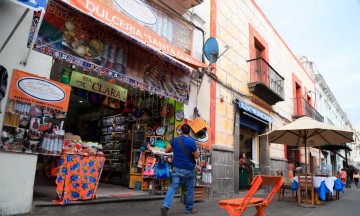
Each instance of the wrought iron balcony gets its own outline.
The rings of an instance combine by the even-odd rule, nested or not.
[[[174,7],[174,5],[179,5],[184,8],[187,9],[193,8],[194,7],[202,3],[203,3],[204,0],[180,0],[176,1],[170,0],[162,0],[162,2],[163,2],[174,9],[177,9],[172,7]]]
[[[324,122],[324,117],[310,104],[303,98],[294,98],[294,108],[295,112],[293,117],[296,118],[302,117],[303,116],[307,116],[312,118],[318,121],[323,122]]]
[[[251,73],[250,82],[248,85],[250,91],[269,104],[273,105],[280,101],[284,101],[284,78],[280,75],[262,58],[253,59],[246,61],[250,63],[250,69]]]
[[[194,7],[202,3],[204,1],[202,0],[181,0],[180,2],[185,8],[189,9]]]

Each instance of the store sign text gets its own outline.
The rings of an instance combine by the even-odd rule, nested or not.
[[[71,76],[70,85],[79,88],[98,93],[103,95],[123,101],[126,101],[127,94],[127,90],[119,86],[115,85],[103,80],[73,71]]]
[[[61,88],[54,84],[48,81],[36,78],[25,77],[17,81],[17,86],[21,92],[22,91],[25,94],[36,99],[48,102],[56,102],[61,101],[65,99],[65,93]]]
[[[238,104],[239,108],[244,110],[255,116],[260,118],[266,121],[271,123],[272,122],[272,118],[259,110],[244,102],[240,100],[239,99]]]
[[[128,15],[138,21],[143,23],[147,25],[152,25],[156,24],[157,21],[156,16],[154,13],[146,4],[139,0],[114,0],[117,5]]]

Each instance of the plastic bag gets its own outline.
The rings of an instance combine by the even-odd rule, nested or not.
[[[155,166],[156,172],[155,170],[156,176],[156,178],[169,178],[170,176],[169,166],[168,163],[157,163]]]

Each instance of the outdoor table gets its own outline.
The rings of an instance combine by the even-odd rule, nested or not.
[[[87,200],[95,198],[97,187],[99,182],[103,167],[105,159],[103,156],[90,156],[74,155],[62,154],[62,155],[58,164],[57,172],[56,185],[57,183],[56,191],[58,195],[59,199],[54,201],[61,205],[67,204],[71,200]]]
[[[344,192],[344,190],[343,190],[345,185],[342,183],[341,179],[334,177],[313,177],[314,179],[314,186],[315,190],[318,194],[319,198],[322,200],[326,200],[326,193],[332,193],[335,191],[339,191]],[[297,190],[298,186],[298,176],[296,176],[293,178],[292,189],[293,191]]]

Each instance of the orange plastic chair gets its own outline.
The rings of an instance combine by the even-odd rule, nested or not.
[[[264,212],[267,207],[280,189],[284,182],[284,179],[280,176],[268,176],[258,175],[254,177],[254,178],[251,184],[251,188],[244,197],[217,201],[220,207],[227,210],[230,216],[240,216],[247,208],[251,207],[255,207],[257,211],[255,216],[265,216]],[[274,185],[273,189],[270,192],[266,198],[255,198],[254,196],[256,192],[257,192],[261,185]]]

